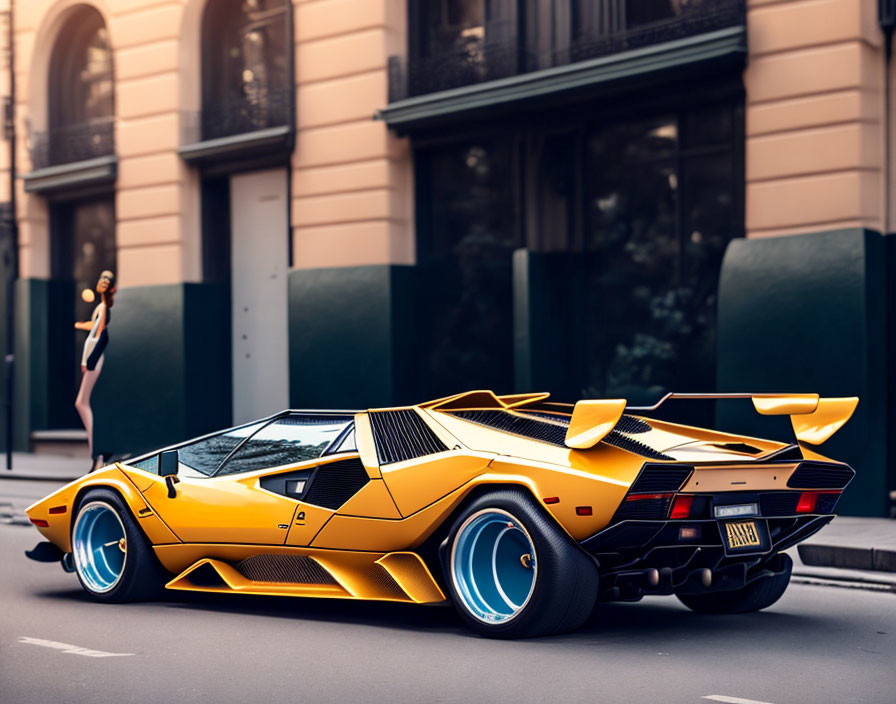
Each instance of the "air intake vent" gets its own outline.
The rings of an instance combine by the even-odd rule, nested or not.
[[[851,468],[845,465],[833,465],[804,462],[796,470],[787,481],[787,486],[792,488],[815,489],[836,489],[845,487],[850,481],[855,473]]]
[[[630,489],[629,494],[646,494],[676,492],[683,486],[694,470],[689,467],[661,467],[646,465]]]
[[[560,425],[515,414],[501,410],[482,410],[480,411],[459,411],[452,414],[460,418],[499,430],[563,447],[565,443],[567,425]]]
[[[387,464],[445,451],[449,450],[412,408],[402,410],[371,412],[369,416],[373,432],[378,457],[380,464]]]
[[[257,555],[244,559],[235,565],[236,569],[248,579],[260,582],[275,582],[305,584],[337,584],[330,574],[314,560],[306,556],[286,555]]]
[[[617,432],[630,435],[648,432],[651,430],[651,426],[644,420],[628,415],[622,415],[613,430]]]
[[[603,438],[603,442],[613,446],[641,456],[656,460],[673,460],[675,459],[661,452],[655,450],[633,438],[614,430]]]
[[[797,492],[776,492],[774,493],[766,493],[760,495],[760,507],[762,516],[770,517],[791,516],[796,514],[796,509],[800,494]]]
[[[615,521],[626,520],[662,520],[667,517],[672,496],[669,495],[655,498],[623,501],[622,505],[618,509],[614,518]]]
[[[322,465],[316,470],[310,486],[302,501],[318,506],[335,510],[339,508],[370,481],[367,472],[358,457]]]

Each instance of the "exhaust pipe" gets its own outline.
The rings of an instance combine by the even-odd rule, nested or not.
[[[63,569],[66,573],[73,573],[75,570],[75,566],[73,558],[73,554],[69,552],[64,554],[61,560],[61,564]]]

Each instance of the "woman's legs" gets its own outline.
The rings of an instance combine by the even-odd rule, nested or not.
[[[100,357],[95,369],[83,372],[82,380],[76,400],[74,405],[81,419],[87,434],[89,451],[91,458],[93,458],[93,416],[90,404],[90,398],[94,387],[101,371],[103,363],[103,357]]]

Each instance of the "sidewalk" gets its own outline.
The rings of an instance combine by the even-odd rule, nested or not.
[[[88,473],[90,462],[89,458],[75,458],[64,456],[15,452],[13,456],[13,470],[7,470],[5,454],[0,454],[0,479],[52,481],[67,483]]]
[[[794,573],[804,577],[890,584],[896,589],[896,520],[883,518],[866,518],[838,516],[833,522],[807,540],[788,552],[794,558]],[[89,459],[14,452],[12,471],[5,470],[5,459],[0,457],[0,478],[62,482],[67,483],[87,473]]]

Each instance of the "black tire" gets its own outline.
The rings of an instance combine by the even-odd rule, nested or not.
[[[456,519],[449,534],[445,559],[445,575],[450,597],[464,623],[480,635],[497,638],[520,638],[572,631],[578,628],[589,618],[596,600],[598,589],[598,570],[595,561],[558,528],[551,517],[536,505],[524,490],[500,489],[483,495],[471,502]],[[508,527],[521,528],[535,550],[531,560],[534,575],[528,597],[513,615],[501,622],[487,621],[477,614],[461,594],[463,578],[455,574],[455,555],[461,530],[468,530],[469,522],[483,515],[491,516],[508,514]],[[521,554],[521,563],[526,566]]]
[[[71,532],[75,571],[82,586],[92,599],[100,602],[117,603],[151,600],[158,598],[163,593],[164,585],[171,577],[158,561],[148,540],[119,494],[113,490],[99,488],[88,491],[79,501],[73,516]],[[117,581],[106,590],[97,589],[81,562],[75,542],[76,528],[79,520],[89,512],[111,510],[117,517],[125,538],[124,562]]]
[[[699,594],[677,594],[678,599],[693,612],[709,614],[737,614],[753,612],[767,608],[779,600],[786,590],[790,581],[793,563],[788,555],[778,555],[778,559],[783,561],[784,569],[781,573],[761,578],[738,590]]]

